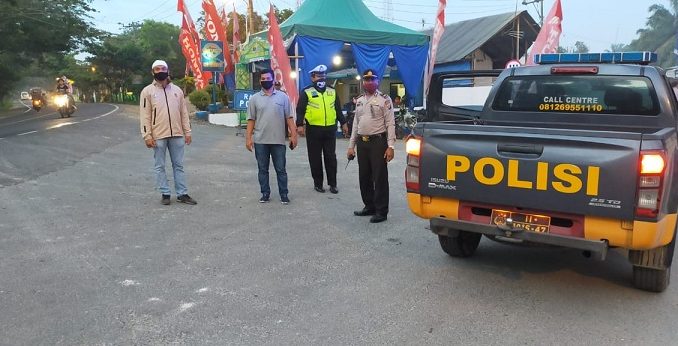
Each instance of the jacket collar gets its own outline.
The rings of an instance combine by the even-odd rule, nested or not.
[[[152,83],[155,86],[159,88],[163,88],[162,82],[160,82],[154,79]],[[169,82],[165,88],[171,87],[170,86],[172,83],[173,82]]]

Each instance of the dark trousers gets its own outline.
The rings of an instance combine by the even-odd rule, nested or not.
[[[367,142],[362,141],[361,137],[358,135],[357,144],[357,156],[359,168],[359,182],[362,199],[366,209],[373,210],[378,214],[383,215],[388,215],[389,195],[388,172],[386,159],[383,157],[387,148],[387,141],[385,133],[382,137],[373,137]]]
[[[330,186],[337,186],[337,182],[336,178],[337,172],[336,143],[336,126],[306,126],[306,137],[308,157],[311,170],[311,174],[314,182],[314,186],[323,187],[323,160],[327,176],[327,181]]]

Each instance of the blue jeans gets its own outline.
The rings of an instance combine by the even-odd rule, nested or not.
[[[166,151],[169,150],[170,157],[172,165],[174,179],[175,189],[177,196],[187,194],[186,180],[184,172],[183,162],[185,141],[184,137],[171,137],[156,140],[156,146],[154,149],[156,184],[157,189],[164,195],[170,195],[171,193],[165,169]]]
[[[269,166],[270,158],[272,158],[274,168],[276,172],[279,193],[281,197],[288,195],[286,165],[286,149],[285,145],[277,144],[261,144],[255,143],[254,146],[258,169],[258,178],[262,195],[270,196],[269,173]]]

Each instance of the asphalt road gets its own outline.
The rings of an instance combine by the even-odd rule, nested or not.
[[[187,150],[185,163],[191,196],[199,201],[197,207],[180,204],[160,205],[158,193],[153,190],[152,155],[139,138],[136,108],[127,106],[104,117],[114,105],[82,105],[74,117],[63,121],[78,123],[49,128],[62,121],[48,116],[20,123],[1,116],[0,175],[0,345],[65,344],[249,344],[294,345],[397,344],[463,344],[672,345],[678,336],[678,284],[661,294],[643,292],[630,287],[631,268],[622,252],[612,251],[605,262],[590,261],[574,250],[513,247],[483,239],[475,257],[455,260],[442,252],[434,235],[425,229],[427,223],[408,212],[405,197],[403,144],[397,144],[396,159],[390,164],[391,210],[387,223],[369,224],[366,218],[352,217],[352,211],[361,207],[355,161],[344,172],[346,140],[338,140],[339,195],[315,193],[308,167],[305,142],[287,156],[291,204],[281,205],[274,191],[271,204],[259,204],[255,160],[236,130],[193,122],[194,142]]]

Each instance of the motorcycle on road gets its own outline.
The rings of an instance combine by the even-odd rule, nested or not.
[[[74,113],[75,109],[75,105],[74,105],[72,100],[67,93],[61,92],[54,97],[54,102],[57,107],[61,117],[62,118],[70,117]]]
[[[32,100],[32,106],[35,111],[40,111],[43,106],[44,108],[44,101],[40,98],[35,98],[33,99]]]

